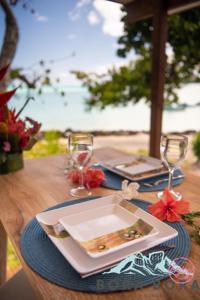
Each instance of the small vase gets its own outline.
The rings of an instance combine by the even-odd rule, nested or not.
[[[2,161],[4,162],[0,161],[0,174],[6,174],[10,173],[15,172],[23,168],[24,166],[23,157],[23,153],[16,153],[12,154],[6,154],[4,160]]]

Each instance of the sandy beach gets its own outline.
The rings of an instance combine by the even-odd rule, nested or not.
[[[137,153],[148,154],[149,142],[149,134],[143,133],[139,133],[137,134],[125,136],[116,136],[112,135],[108,136],[99,136],[95,137],[94,142],[94,148],[109,147],[111,147],[127,152]],[[192,148],[192,141],[195,135],[191,134],[187,136],[189,140],[188,152],[187,150],[186,161],[187,161],[191,164],[195,162],[196,158],[193,153]]]

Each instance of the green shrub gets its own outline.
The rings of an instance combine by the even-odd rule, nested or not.
[[[193,141],[193,151],[198,160],[200,161],[200,132],[198,132],[195,137]]]
[[[53,130],[49,130],[51,131],[46,131],[45,134],[44,138],[45,138],[47,144],[46,145],[46,149],[48,154],[50,155],[59,153],[60,151],[59,138],[61,137],[61,133],[59,131]]]
[[[45,140],[49,142],[56,141],[61,137],[61,133],[59,131],[55,130],[48,130],[50,131],[46,131],[44,135]]]
[[[59,131],[53,130],[48,130],[50,131],[46,131],[44,135],[44,139],[38,141],[30,151],[26,151],[24,154],[25,159],[35,158],[40,157],[48,156],[49,155],[65,153],[67,152],[65,143],[61,143],[60,138],[61,138],[61,134]]]

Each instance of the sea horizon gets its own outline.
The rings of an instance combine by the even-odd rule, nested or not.
[[[148,104],[145,104],[143,100],[137,104],[130,103],[125,107],[109,107],[102,111],[100,111],[95,108],[88,112],[87,111],[84,103],[89,94],[86,88],[79,85],[71,85],[67,86],[45,87],[42,95],[38,95],[36,90],[29,90],[29,95],[34,97],[36,101],[31,101],[22,113],[22,117],[28,116],[42,123],[42,130],[47,130],[54,129],[63,131],[69,128],[76,131],[80,130],[89,131],[118,131],[122,130],[143,131],[149,131],[150,125],[150,108]],[[199,115],[200,111],[200,106],[195,105],[200,102],[200,84],[193,83],[183,87],[178,92],[180,103],[187,103],[190,107],[177,111],[168,111],[164,110],[163,115],[163,132],[199,131],[200,129]],[[27,90],[20,88],[17,92],[17,96],[11,100],[10,107],[18,109],[19,111],[27,97]],[[66,92],[64,97],[58,96],[61,91]]]

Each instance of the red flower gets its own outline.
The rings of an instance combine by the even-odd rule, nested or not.
[[[166,220],[170,222],[181,221],[181,215],[187,213],[189,213],[189,202],[185,200],[182,200],[178,201],[174,199],[172,195],[168,189],[164,190],[163,198],[159,201],[156,203],[149,206],[148,208],[151,214],[155,216],[159,219],[163,221]]]
[[[17,120],[17,114],[15,109],[10,109],[9,112],[9,118],[12,122],[16,122]]]
[[[30,137],[28,135],[24,134],[25,135],[21,136],[19,143],[19,145],[22,150],[26,148],[28,145]]]
[[[71,170],[68,175],[68,177],[71,181],[72,183],[76,184],[80,184],[81,182],[80,183],[81,179],[81,174],[79,170],[77,169],[73,169],[75,170]]]
[[[3,108],[0,108],[0,122],[3,122],[4,120],[4,112]]]
[[[6,142],[3,142],[3,147],[2,148],[4,152],[10,152],[11,150],[11,145],[8,141],[4,141]]]
[[[19,141],[19,146],[22,150],[26,148],[27,147],[31,136],[35,135],[39,130],[41,126],[41,124],[27,117],[25,122],[22,120],[17,118],[17,114],[14,109],[9,111],[8,128],[8,132],[14,134],[18,135],[20,140]],[[27,121],[33,126],[28,128],[26,122]]]
[[[7,104],[7,103],[10,99],[15,93],[17,89],[16,87],[14,90],[2,93],[0,93],[0,108],[1,108]],[[9,67],[9,65],[5,66],[4,68],[0,69],[0,82],[3,79]]]
[[[92,188],[96,188],[100,186],[101,182],[105,180],[105,175],[103,171],[99,169],[96,169],[88,168],[85,173],[84,180],[84,184],[88,189]]]
[[[87,163],[87,160],[89,157],[87,152],[83,152],[79,154],[77,159],[79,163],[79,164],[83,165]]]
[[[33,126],[27,130],[29,134],[30,135],[34,135],[38,133],[41,127],[41,123],[39,123],[36,121],[28,117],[26,117],[26,121],[27,121]]]
[[[22,111],[27,104],[29,102],[30,98],[28,98],[25,104],[18,114],[13,110],[8,109],[7,104],[10,99],[15,93],[17,89],[8,92],[2,93],[0,93],[0,126],[1,132],[14,135],[15,136],[19,138],[19,150],[23,150],[26,149],[32,136],[36,134],[39,130],[41,126],[42,125],[29,118],[26,118],[25,121],[20,119],[19,116]],[[3,146],[2,148],[4,152],[9,152],[12,146],[6,141],[3,142]],[[2,80],[6,73],[9,66],[7,66],[0,70],[0,81]],[[29,126],[28,127],[27,122],[29,122]]]
[[[10,99],[15,93],[17,89],[16,87],[14,90],[8,92],[2,93],[0,93],[0,107],[2,108],[3,106],[7,104],[7,103]]]
[[[104,181],[105,179],[105,175],[103,171],[99,169],[87,168],[85,168],[84,171],[84,186],[89,189],[99,187],[103,180]],[[69,173],[68,177],[71,181],[72,183],[77,184],[81,184],[81,172],[78,170],[73,170]]]

